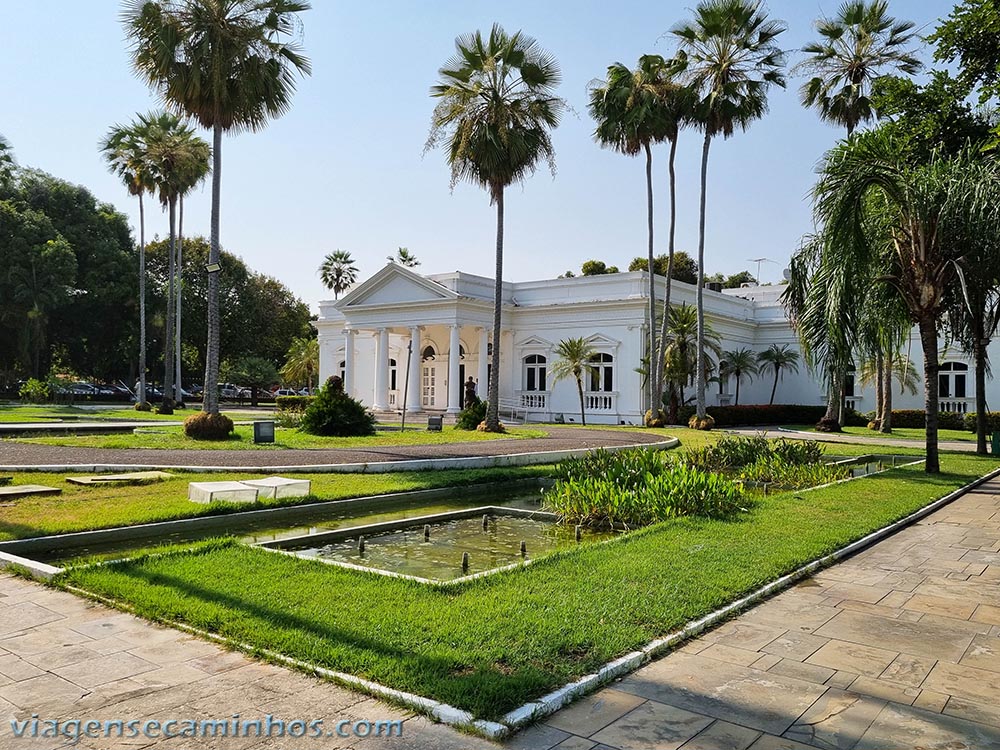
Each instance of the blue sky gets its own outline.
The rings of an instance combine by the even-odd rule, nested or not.
[[[261,132],[226,138],[223,150],[222,240],[225,248],[242,256],[250,266],[280,279],[312,306],[329,296],[315,272],[326,252],[347,249],[356,257],[363,278],[379,269],[397,246],[407,246],[422,262],[420,271],[492,274],[496,215],[483,191],[463,185],[451,192],[443,152],[423,153],[433,102],[427,94],[457,35],[498,22],[532,35],[560,61],[564,77],[560,92],[572,106],[554,136],[558,172],[554,179],[544,170],[507,193],[505,279],[522,280],[553,277],[594,257],[622,266],[646,251],[644,163],[599,148],[592,140],[593,125],[586,112],[587,85],[616,60],[631,64],[643,53],[672,54],[673,42],[661,35],[689,15],[693,1],[651,3],[637,0],[556,2],[463,0],[347,2],[317,0],[304,17],[304,46],[313,64],[313,75],[301,81],[291,112]],[[115,0],[35,0],[6,4],[0,26],[0,131],[12,144],[19,162],[85,185],[137,221],[138,208],[101,162],[96,145],[109,126],[157,105],[155,99],[132,74]],[[710,171],[706,270],[731,273],[754,266],[747,259],[765,257],[762,280],[776,282],[802,234],[811,229],[808,195],[817,161],[841,134],[798,105],[798,80],[791,79],[788,91],[774,90],[769,115],[746,132],[713,146]],[[700,145],[697,133],[683,133],[678,156],[679,217],[677,249],[696,250]],[[789,24],[781,45],[793,52],[813,37],[812,22],[821,13],[834,14],[837,0],[770,0],[770,13]],[[953,5],[947,0],[892,0],[891,11],[929,33]],[[654,154],[657,250],[666,251],[666,147]],[[210,190],[193,193],[186,205],[187,234],[208,233]],[[147,235],[166,233],[166,218],[148,211]]]

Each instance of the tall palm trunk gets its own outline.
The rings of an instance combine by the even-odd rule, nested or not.
[[[139,268],[139,305],[140,327],[139,356],[139,371],[137,399],[138,404],[143,408],[147,406],[146,387],[146,299],[145,288],[146,282],[145,259],[144,220],[144,203],[141,191],[139,197],[140,225]]]
[[[486,421],[486,431],[499,431],[499,396],[501,327],[503,284],[502,280],[503,262],[504,200],[504,191],[502,187],[494,191],[497,215],[496,254],[495,273],[493,329],[493,344],[491,360],[492,370],[488,391],[488,403]]]
[[[774,366],[774,379],[770,396],[769,405],[773,405],[775,397],[777,385],[779,380],[780,370],[779,366],[776,363]]]
[[[830,367],[829,378],[829,389],[827,395],[827,409],[822,420],[830,424],[836,423],[836,426],[833,431],[840,431],[840,406],[843,401],[843,389],[846,376],[843,372],[840,365],[834,365]]]
[[[585,402],[583,385],[581,376],[576,373],[576,379],[581,411],[581,424],[586,427],[585,412]]]
[[[893,366],[897,355],[897,352],[890,352],[889,356],[886,361],[882,375],[884,379],[882,389],[882,395],[880,431],[883,433],[891,433],[892,429],[892,403],[893,405],[892,393],[894,370]]]
[[[985,334],[982,319],[978,318],[974,323],[975,343],[974,352],[975,362],[976,414],[977,454],[982,455],[987,455],[987,442],[988,420],[986,397],[986,347],[983,342],[988,340]]]
[[[175,301],[174,297],[176,266],[176,198],[172,196],[169,200],[169,242],[168,275],[167,308],[165,331],[164,369],[163,392],[161,413],[172,413],[173,373],[173,359],[174,311]]]
[[[706,133],[703,148],[701,171],[701,187],[699,229],[698,263],[697,286],[697,313],[696,390],[696,414],[699,419],[704,419],[706,415],[706,386],[705,388],[706,354],[704,344],[704,261],[707,193],[707,174],[711,136],[706,127]]]
[[[219,272],[208,272],[206,365],[203,392],[203,411],[212,414],[217,414],[219,410],[218,378],[219,370],[220,345]],[[212,198],[209,264],[218,264],[220,260],[220,219],[222,128],[220,124],[215,124],[213,131]]]
[[[884,396],[883,392],[884,384],[884,358],[882,352],[880,351],[876,353],[875,363],[876,367],[875,380],[875,390],[876,388],[874,417],[873,422],[875,422],[878,430],[880,429],[884,407]]]
[[[182,297],[182,258],[184,203],[182,194],[179,198],[178,232],[177,241],[176,266],[175,339],[174,355],[175,359],[175,402],[182,403],[182,382],[181,341],[182,323],[181,319]]]
[[[648,246],[648,356],[654,359],[657,349],[656,339],[655,294],[654,249],[653,192],[652,167],[652,152],[649,142],[645,142],[644,147],[646,158],[647,218]],[[650,375],[647,380],[648,390],[648,402],[650,413],[650,420],[655,420],[657,415],[656,395],[659,389],[658,376],[658,368],[651,362]]]
[[[738,406],[739,404],[740,389],[741,381],[741,372],[735,372],[736,380],[735,401],[734,405]]]
[[[675,249],[676,209],[676,183],[675,160],[678,139],[674,138],[671,143],[668,167],[669,179],[669,190],[670,220],[668,238],[668,261],[663,308],[656,358],[654,365],[655,371],[658,375],[659,389],[655,396],[656,407],[659,411],[662,404],[662,396],[665,390],[665,349],[669,323],[672,277]]]
[[[935,474],[940,472],[938,449],[938,372],[939,368],[938,349],[938,340],[936,322],[933,316],[926,316],[918,322],[924,358],[924,379],[926,422],[926,455],[925,472]]]

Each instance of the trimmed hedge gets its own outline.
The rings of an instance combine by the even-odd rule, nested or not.
[[[709,407],[706,412],[713,417],[717,427],[798,424],[814,424],[822,418],[826,411],[826,406],[794,405],[749,405],[714,407]],[[845,410],[847,426],[863,426],[867,424],[867,420],[853,410]],[[678,409],[677,424],[686,425],[695,412],[695,407],[686,406]]]
[[[279,396],[275,398],[275,402],[278,409],[282,411],[305,411],[311,403],[315,400],[316,396],[305,396],[297,395],[295,396]]]
[[[986,416],[986,428],[987,432],[996,432],[1000,431],[1000,412],[988,412]],[[976,412],[971,412],[963,415],[964,428],[970,432],[976,432]]]
[[[926,427],[926,412],[922,410],[892,410],[892,427],[922,429]],[[967,429],[965,425],[965,419],[967,415],[953,412],[938,412],[938,428],[960,430]]]

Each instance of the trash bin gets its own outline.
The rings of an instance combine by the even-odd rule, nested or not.
[[[275,435],[275,421],[256,421],[253,423],[254,443],[274,443]]]
[[[436,415],[434,416],[429,416],[427,430],[430,431],[442,431],[443,419],[440,415]]]
[[[1000,431],[996,431],[991,434],[991,454],[995,456],[1000,455]]]

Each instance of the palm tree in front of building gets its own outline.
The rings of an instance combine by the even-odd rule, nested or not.
[[[669,311],[669,323],[665,339],[664,356],[665,379],[669,396],[669,419],[675,422],[677,415],[677,408],[686,404],[684,389],[695,377],[698,365],[697,347],[698,335],[698,321],[696,309],[686,304],[672,306]],[[704,339],[706,348],[717,356],[722,357],[720,338],[709,323],[705,328]]]
[[[300,13],[309,9],[309,3],[302,0],[127,0],[122,20],[131,42],[132,67],[170,106],[189,115],[212,132],[212,196],[209,268],[217,268],[221,257],[220,224],[223,133],[263,130],[269,120],[288,111],[295,88],[295,74],[308,75],[311,67],[296,41],[301,30]],[[214,415],[219,412],[218,392],[221,319],[219,304],[220,281],[218,272],[208,271],[207,337],[203,411]]]
[[[773,405],[778,383],[785,371],[798,373],[799,354],[788,344],[774,344],[757,354],[757,362],[759,371],[772,370],[774,377],[769,401],[769,405]]]
[[[739,405],[739,399],[741,382],[745,379],[750,383],[759,371],[757,356],[751,349],[743,347],[734,350],[724,351],[719,362],[720,375],[735,377],[736,382],[735,405]]]
[[[387,260],[392,263],[396,263],[407,268],[414,268],[422,263],[419,259],[405,247],[399,247],[395,255],[387,256]]]
[[[696,8],[693,21],[676,27],[672,32],[680,44],[679,58],[683,63],[688,84],[698,93],[699,101],[696,107],[696,124],[704,133],[701,166],[697,299],[699,365],[696,378],[696,414],[699,426],[705,424],[706,366],[704,304],[704,267],[708,162],[712,139],[717,137],[730,138],[738,129],[745,130],[768,111],[767,93],[771,86],[785,87],[784,65],[785,55],[775,42],[786,27],[782,22],[769,20],[760,2],[749,0],[703,0]]]
[[[347,290],[357,281],[358,269],[350,252],[338,249],[325,257],[318,271],[322,281],[327,288],[334,292],[335,299],[339,299],[339,294]]]
[[[319,344],[316,338],[296,338],[292,342],[286,355],[286,362],[278,373],[287,384],[305,384],[307,389],[312,392],[314,376],[319,372]]]
[[[496,210],[496,253],[493,322],[492,376],[489,385],[485,430],[499,432],[499,406],[500,340],[503,291],[504,194],[507,187],[524,180],[535,172],[540,161],[546,160],[554,172],[554,152],[550,131],[557,126],[566,103],[554,93],[561,77],[557,61],[541,48],[536,41],[520,32],[509,34],[495,23],[486,37],[479,31],[456,38],[456,54],[439,70],[439,83],[432,87],[431,95],[439,100],[434,110],[426,150],[442,144],[447,151],[452,186],[463,180],[486,189]]]
[[[576,382],[580,405],[581,424],[586,425],[585,415],[584,376],[592,371],[594,367],[592,360],[596,352],[586,339],[581,337],[561,340],[557,346],[555,352],[558,358],[552,367],[552,376],[555,381],[571,378]]]

